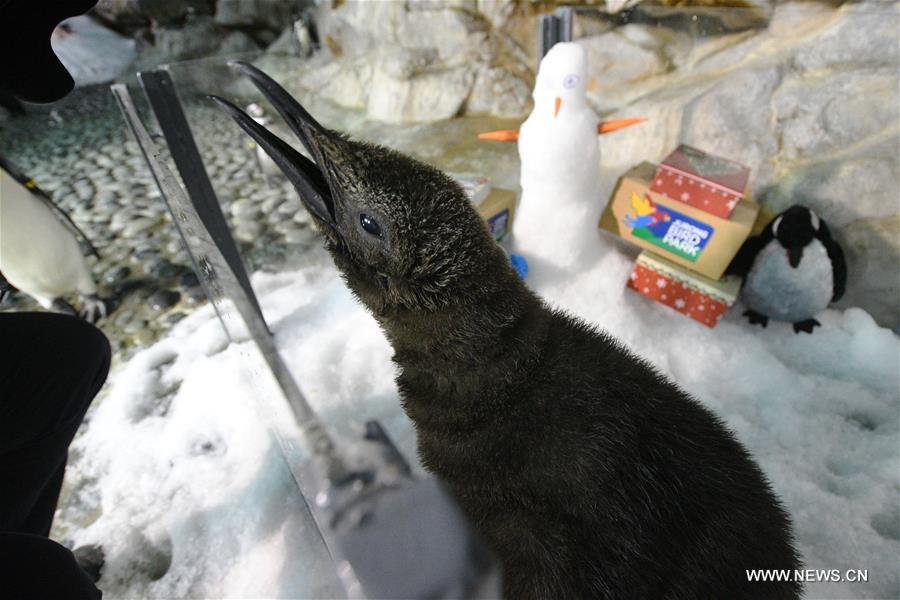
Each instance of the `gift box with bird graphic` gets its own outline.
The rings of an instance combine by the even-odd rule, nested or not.
[[[650,185],[656,170],[651,163],[642,163],[625,174],[619,181],[599,223],[600,227],[646,250],[650,250],[675,263],[712,279],[719,279],[751,231],[759,211],[759,205],[748,199],[740,200],[729,218],[722,218],[651,190]]]
[[[461,187],[485,222],[487,228],[496,241],[502,240],[511,229],[513,219],[515,214],[517,197],[515,192],[508,190],[491,186],[489,180],[483,177],[461,174],[453,174],[453,178]]]
[[[728,218],[739,203],[744,198],[750,173],[750,168],[686,145],[680,145],[659,164],[651,184],[651,190],[722,218]]]
[[[726,276],[719,280],[714,280],[694,273],[647,251],[643,251],[637,258],[628,282],[628,287],[647,297],[672,308],[681,313],[712,329],[735,301],[740,287],[740,278],[732,275]]]

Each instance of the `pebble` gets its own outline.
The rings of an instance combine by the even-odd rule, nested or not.
[[[259,216],[259,207],[248,198],[242,198],[231,205],[231,214],[235,216],[235,218],[248,221],[254,220],[258,214]]]
[[[265,200],[261,203],[260,208],[263,213],[268,214],[278,209],[285,201],[285,199],[279,196],[275,196]]]
[[[155,220],[145,217],[138,217],[128,222],[122,230],[122,236],[128,238],[137,236],[138,234],[142,234],[146,232],[155,224]]]
[[[174,264],[167,259],[163,259],[152,266],[150,270],[150,275],[158,279],[166,279],[175,277],[182,273],[185,267]]]
[[[185,299],[186,303],[190,306],[195,306],[203,303],[207,300],[205,292],[201,286],[198,285],[193,287],[189,288],[184,291]]]
[[[154,342],[157,337],[156,333],[149,329],[141,329],[135,333],[134,338],[135,342],[143,346],[147,346]]]
[[[234,231],[234,235],[237,240],[251,243],[256,241],[262,231],[262,225],[254,221],[243,223],[238,224]]]
[[[313,239],[312,233],[307,229],[297,229],[286,232],[283,236],[286,242],[293,245],[297,245],[305,243]]]
[[[103,274],[103,280],[106,284],[113,285],[121,282],[128,278],[131,273],[131,269],[126,266],[117,266],[111,268]]]
[[[166,316],[165,321],[168,325],[173,325],[183,319],[187,316],[184,312],[174,312]]]
[[[181,275],[178,282],[180,287],[185,288],[192,288],[199,285],[199,279],[196,274],[192,271],[187,271]]]
[[[81,187],[76,189],[76,195],[79,200],[85,201],[90,200],[93,196],[94,192],[93,188],[89,187]]]
[[[125,323],[122,328],[124,332],[130,334],[134,334],[141,330],[146,329],[148,325],[148,321],[141,319],[132,318],[124,322]]]
[[[150,307],[152,309],[156,311],[163,311],[177,304],[181,297],[181,294],[176,291],[161,289],[155,292],[148,298],[147,303]]]

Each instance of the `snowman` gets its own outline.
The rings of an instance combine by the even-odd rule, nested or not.
[[[600,155],[598,136],[643,122],[644,118],[630,118],[599,122],[586,100],[587,58],[583,48],[573,42],[556,43],[541,61],[533,93],[534,109],[519,131],[504,130],[481,133],[479,139],[502,141],[517,141],[521,166],[520,177],[522,193],[513,228],[515,249],[533,263],[537,272],[547,266],[569,270],[596,245],[597,223],[603,204],[599,197],[599,177]]]

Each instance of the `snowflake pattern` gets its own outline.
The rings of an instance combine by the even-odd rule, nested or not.
[[[703,210],[721,218],[728,218],[741,199],[739,195],[735,198],[735,192],[720,185],[704,180],[703,174],[692,176],[685,176],[663,163],[658,170],[656,178],[650,188],[667,196]],[[677,187],[685,188],[683,186],[697,186],[692,189],[697,190],[693,195],[686,191],[678,192]]]
[[[650,299],[657,301],[679,312],[708,327],[714,327],[729,307],[731,303],[711,296],[694,287],[687,281],[681,281],[676,271],[674,275],[663,272],[657,272],[650,266],[639,263],[634,266],[627,286]]]

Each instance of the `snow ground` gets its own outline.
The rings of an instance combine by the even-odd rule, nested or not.
[[[291,438],[290,419],[261,360],[248,341],[229,343],[210,306],[177,323],[168,337],[136,355],[111,378],[108,395],[99,404],[74,448],[69,476],[75,484],[71,504],[59,517],[71,543],[102,543],[109,560],[100,585],[108,597],[334,597],[340,591],[272,432]],[[900,542],[900,339],[859,309],[825,311],[815,335],[795,335],[788,324],[771,323],[767,329],[749,326],[735,306],[714,331],[625,289],[632,259],[617,243],[597,232],[595,245],[571,272],[560,274],[533,264],[529,284],[548,300],[610,331],[721,415],[758,460],[794,519],[795,530],[807,567],[818,569],[868,569],[868,583],[808,584],[807,598],[898,598]],[[307,265],[292,273],[254,275],[253,282],[282,352],[305,393],[330,425],[343,431],[370,418],[381,419],[407,456],[414,457],[414,436],[398,404],[389,346],[372,318],[351,296],[322,251],[316,251]]]

